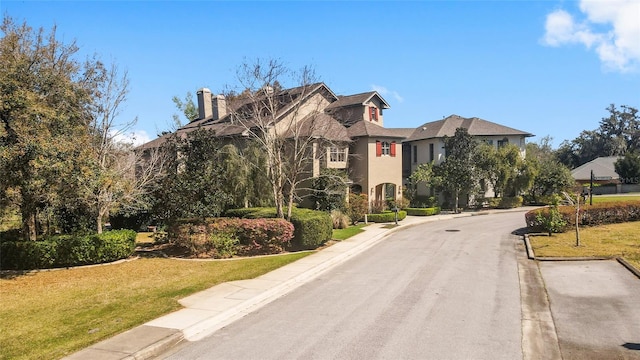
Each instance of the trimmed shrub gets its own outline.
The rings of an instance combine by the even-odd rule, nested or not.
[[[523,199],[520,195],[515,197],[504,197],[500,198],[500,200],[497,205],[496,208],[501,209],[509,209],[514,208],[521,207],[523,203]]]
[[[5,241],[0,244],[0,269],[20,270],[67,267],[102,263],[114,261],[126,258],[132,255],[135,249],[136,232],[129,230],[120,230],[118,231],[111,231],[100,234],[81,236],[63,235],[55,236],[39,241]]]
[[[391,211],[387,211],[377,214],[367,214],[367,218],[369,222],[382,223],[391,222],[395,222],[395,213]],[[407,215],[407,212],[401,209],[398,213],[398,221],[405,219]]]
[[[430,216],[435,215],[440,213],[440,208],[438,207],[433,207],[431,208],[410,208],[402,209],[407,212],[406,213],[407,215],[414,216]]]
[[[292,249],[314,249],[331,239],[332,234],[333,224],[331,216],[326,212],[307,209],[294,208],[292,212],[291,222],[294,227],[294,236],[291,242]],[[269,207],[267,208],[257,208],[235,209],[228,210],[225,214],[227,216],[235,216],[245,218],[275,218],[276,214],[275,208]]]
[[[292,245],[294,249],[314,249],[322,245],[332,237],[333,224],[331,216],[327,213],[322,211],[317,211],[305,209],[296,209],[292,215],[291,221],[294,227],[294,239]]]
[[[632,221],[640,221],[640,201],[621,201],[617,202],[600,203],[592,205],[581,206],[578,217],[580,222],[579,226],[594,226]],[[525,219],[528,227],[533,231],[541,231],[544,227],[542,221],[549,217],[549,208],[544,208],[529,211],[525,215]],[[575,223],[576,211],[574,206],[557,206],[558,213],[566,225],[562,227],[561,233],[575,227]],[[537,217],[539,212],[542,218]]]
[[[210,219],[184,219],[178,221],[168,228],[168,236],[175,245],[187,250],[193,255],[199,257],[213,257],[218,258],[229,257],[237,254],[242,255],[273,254],[282,252],[289,244],[293,236],[293,224],[283,219],[250,219],[228,218],[214,218]]]

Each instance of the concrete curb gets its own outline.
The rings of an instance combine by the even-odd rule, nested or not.
[[[595,261],[610,260],[615,259],[628,270],[633,274],[640,279],[640,270],[637,269],[623,258],[622,257],[606,256],[580,257],[536,257],[530,243],[529,236],[533,234],[524,234],[524,240],[527,256],[530,260],[539,261]]]

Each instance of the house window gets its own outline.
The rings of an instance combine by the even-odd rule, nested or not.
[[[434,144],[432,143],[430,144],[429,145],[429,156],[430,162],[433,162],[435,157],[434,150]]]
[[[390,143],[388,142],[382,142],[382,150],[381,154],[384,155],[390,155]]]
[[[346,157],[345,150],[344,148],[332,147],[330,149],[330,162],[344,162]]]
[[[506,146],[509,142],[507,138],[505,138],[507,137],[503,138],[503,140],[498,140],[497,147],[498,145],[498,149],[499,148]]]
[[[413,163],[417,163],[417,146],[414,145],[413,148]]]
[[[371,107],[369,108],[370,112],[369,114],[370,116],[370,121],[378,121],[378,109],[375,107]]]
[[[376,155],[377,157],[384,156],[388,156],[395,157],[396,155],[396,143],[395,141],[390,143],[385,141],[384,142],[378,141],[376,141]]]

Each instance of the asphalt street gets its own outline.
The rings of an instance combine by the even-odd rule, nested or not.
[[[521,239],[511,232],[525,226],[522,212],[475,216],[418,225],[392,234],[380,243],[286,295],[220,330],[200,341],[184,344],[163,357],[169,359],[482,359],[522,359],[522,332],[520,293],[516,248]]]

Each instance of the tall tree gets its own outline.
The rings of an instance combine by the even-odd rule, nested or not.
[[[173,136],[167,143],[163,149],[169,157],[166,174],[161,183],[156,193],[157,202],[154,212],[165,222],[170,222],[175,219],[187,217],[195,217],[202,218],[219,216],[232,199],[229,193],[226,189],[227,179],[224,172],[222,157],[222,144],[209,130],[197,129],[183,136]]]
[[[265,157],[266,171],[278,217],[290,218],[298,190],[302,183],[312,177],[308,167],[314,159],[313,146],[327,129],[322,128],[317,121],[320,110],[321,101],[302,102],[297,100],[306,98],[314,88],[315,78],[314,72],[306,66],[298,72],[291,71],[277,60],[263,61],[259,59],[254,62],[242,64],[238,71],[238,81],[243,90],[240,95],[227,97],[231,103],[229,107],[234,123],[244,127],[249,140],[258,145]],[[282,90],[280,83],[292,78],[297,83],[294,91]],[[288,114],[283,116],[284,109]]]
[[[198,108],[193,99],[193,95],[191,92],[187,92],[184,99],[180,99],[177,95],[172,97],[172,101],[180,112],[180,114],[172,114],[173,125],[174,131],[183,126],[183,122],[182,118],[184,118],[187,123],[197,119],[199,115],[198,112]]]
[[[547,136],[542,139],[538,144],[534,143],[528,143],[527,146],[526,158],[527,162],[530,166],[533,177],[532,183],[529,189],[529,196],[533,202],[537,202],[541,197],[560,193],[568,190],[572,188],[575,182],[568,167],[558,160],[551,146],[552,138]]]
[[[83,64],[74,59],[78,49],[74,42],[63,44],[57,40],[55,26],[48,34],[42,29],[35,31],[25,23],[18,25],[5,15],[1,29],[4,36],[0,41],[0,146],[0,171],[3,175],[0,181],[2,192],[12,188],[18,193],[23,225],[23,234],[26,239],[35,240],[37,235],[36,218],[39,211],[64,202],[69,196],[68,192],[76,188],[72,183],[73,175],[82,174],[86,169],[82,162],[87,159],[90,139],[87,131],[90,117],[88,107],[94,90],[90,75],[95,64],[89,60]]]
[[[640,148],[640,116],[637,109],[631,106],[623,105],[619,109],[613,103],[606,109],[609,113],[609,116],[601,119],[598,129],[582,131],[578,137],[571,141],[564,141],[557,151],[558,158],[562,163],[571,168],[577,167],[598,157],[607,156],[623,156],[627,151]]]
[[[620,177],[623,183],[640,183],[640,156],[638,152],[634,152],[628,151],[625,156],[619,159],[614,163],[615,171]]]
[[[458,213],[459,205],[459,198],[461,194],[470,193],[477,187],[480,177],[480,173],[475,163],[475,159],[474,154],[478,144],[468,132],[466,128],[457,128],[453,137],[444,137],[446,155],[444,161],[438,165],[434,166],[434,173],[437,178],[437,186],[441,189],[451,194],[454,199],[454,211]]]

